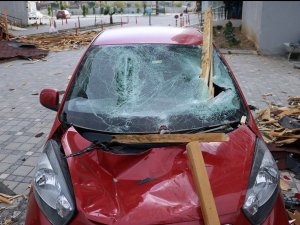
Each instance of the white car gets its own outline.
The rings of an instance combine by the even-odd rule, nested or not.
[[[44,15],[40,12],[38,11],[33,11],[28,13],[28,17],[30,20],[33,19],[39,19],[43,18]]]

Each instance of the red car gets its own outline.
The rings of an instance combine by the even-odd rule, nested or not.
[[[65,10],[58,10],[56,14],[56,18],[59,19],[70,19],[71,17],[71,15],[69,11]]]
[[[216,48],[213,53],[214,63],[214,96],[210,95],[207,86],[199,76],[201,72],[201,55],[202,35],[198,30],[190,28],[150,27],[136,27],[106,30],[95,38],[83,56],[74,72],[62,101],[59,103],[59,91],[52,89],[44,89],[40,95],[40,104],[58,112],[42,156],[37,166],[29,199],[26,225],[56,225],[69,224],[73,225],[90,224],[142,225],[159,224],[194,225],[204,224],[186,152],[186,143],[139,143],[113,142],[114,135],[134,134],[139,135],[146,134],[224,132],[231,138],[228,142],[212,142],[200,143],[221,224],[247,225],[251,224],[278,225],[289,225],[279,185],[279,174],[275,161],[261,138],[258,128],[234,76],[227,63]],[[247,116],[246,123],[240,123],[242,116]]]

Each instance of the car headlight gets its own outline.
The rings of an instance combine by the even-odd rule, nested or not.
[[[63,225],[67,223],[73,216],[75,212],[75,206],[70,177],[66,161],[62,156],[62,153],[60,152],[59,145],[54,140],[50,140],[46,145],[43,153],[39,162],[36,167],[36,172],[34,178],[34,193],[38,204],[41,209],[50,222],[55,225]]]
[[[257,139],[256,143],[256,147],[254,159],[251,172],[250,179],[243,208],[243,211],[252,224],[261,224],[266,218],[269,214],[273,207],[278,193],[279,185],[279,174],[277,166],[270,152],[265,144],[261,139]]]

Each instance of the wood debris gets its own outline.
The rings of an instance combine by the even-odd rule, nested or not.
[[[280,107],[273,104],[269,104],[267,108],[263,109],[256,113],[256,119],[260,130],[263,136],[263,139],[268,143],[274,143],[280,146],[285,145],[292,144],[300,140],[300,127],[298,127],[300,123],[300,96],[296,97],[292,97],[288,99],[289,107]]]
[[[213,36],[213,31],[212,33],[213,27],[213,14],[211,6],[209,9],[205,11],[204,18],[204,25],[203,40],[202,53],[201,64],[202,72],[201,77],[207,85],[209,89],[210,94],[214,97],[213,76],[213,42],[212,44]]]
[[[293,221],[295,225],[300,225],[300,214],[298,210],[296,210],[293,212],[289,210],[286,210],[288,214],[291,219],[296,220],[294,221]]]
[[[95,31],[88,31],[90,32],[81,33],[77,35],[68,33],[60,34],[52,34],[44,35],[46,34],[41,35],[23,36],[17,38],[17,41],[34,44],[35,45],[40,49],[45,50],[57,52],[64,50],[78,49],[78,48],[82,46],[89,45],[94,38],[99,32]]]
[[[24,195],[21,195],[21,194],[13,196],[4,194],[5,193],[0,193],[0,203],[12,204],[15,199],[20,197],[24,197]]]

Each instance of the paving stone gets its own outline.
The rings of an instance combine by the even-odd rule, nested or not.
[[[3,173],[0,175],[0,179],[6,179],[9,175],[10,174]]]
[[[0,161],[6,157],[7,157],[7,154],[0,153]]]
[[[28,151],[32,150],[32,149],[34,146],[35,145],[30,143],[26,143],[21,145],[18,147],[18,150],[23,151]]]
[[[27,183],[20,183],[12,190],[17,194],[23,194],[27,195],[29,191],[29,184]]]
[[[9,163],[13,164],[14,163],[22,156],[19,155],[11,155],[7,156],[4,160],[3,158],[2,162]]]
[[[8,140],[11,136],[9,135],[1,135],[0,138],[0,143],[3,143]]]
[[[14,141],[18,143],[19,142],[23,143],[30,139],[30,137],[28,136],[20,136],[18,137],[14,140]]]
[[[40,158],[41,157],[29,157],[23,164],[23,165],[34,166],[35,167],[37,163]]]
[[[6,170],[8,169],[11,164],[2,162],[0,164],[0,173],[2,173]]]
[[[15,181],[16,176],[11,174],[6,178],[6,180]],[[12,171],[14,171],[13,169]]]
[[[5,148],[7,149],[11,149],[14,150],[18,149],[18,148],[21,144],[20,143],[16,143],[12,142],[13,143],[9,143]]]
[[[14,175],[25,176],[29,174],[33,169],[35,167],[29,166],[23,166],[23,165],[19,167],[13,172]]]
[[[18,182],[11,181],[5,180],[3,182],[9,189],[13,190],[18,184]]]

